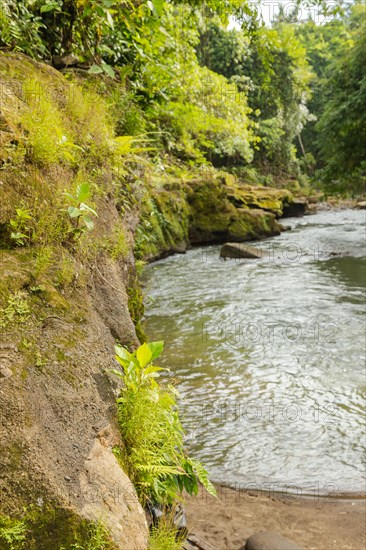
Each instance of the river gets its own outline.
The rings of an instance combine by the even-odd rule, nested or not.
[[[144,325],[148,340],[165,340],[165,350],[159,364],[170,369],[181,395],[180,407],[190,453],[205,464],[213,480],[242,488],[288,490],[303,494],[322,493],[334,495],[347,491],[365,492],[365,409],[366,387],[365,342],[365,212],[354,210],[323,211],[310,216],[282,220],[293,229],[256,244],[266,253],[258,260],[219,260],[219,246],[195,248],[184,255],[175,255],[145,267],[143,278],[147,304]]]

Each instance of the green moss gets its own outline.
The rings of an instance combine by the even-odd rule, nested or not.
[[[70,307],[68,301],[49,283],[42,283],[37,286],[38,291],[43,299],[54,309],[61,310],[68,310]]]
[[[211,178],[205,181],[191,183],[191,192],[188,197],[192,212],[190,234],[193,241],[215,240],[215,237],[226,233],[232,216],[235,215],[235,208],[227,201],[227,190],[220,179]]]
[[[236,219],[229,225],[229,238],[236,241],[243,241],[260,239],[274,235],[278,235],[280,232],[280,228],[275,219],[274,214],[265,212],[260,210],[247,209],[238,209]]]
[[[141,325],[141,320],[143,316],[144,312],[143,294],[141,288],[140,283],[136,277],[133,283],[127,290],[128,296],[128,306],[130,315],[133,322],[135,326],[136,334],[138,338],[141,343],[146,341],[146,337]]]
[[[2,550],[116,550],[116,547],[103,524],[99,522],[92,522],[82,519],[71,510],[46,506],[41,507],[31,506],[21,518],[10,518],[6,516],[0,516],[0,541]]]
[[[27,528],[24,522],[16,519],[12,519],[8,517],[4,516],[0,516],[0,547],[4,550],[12,550],[23,549],[26,537],[26,532]]]
[[[8,468],[12,470],[17,470],[21,469],[22,462],[24,451],[24,443],[21,441],[17,441],[7,446],[6,443],[2,449],[3,455],[8,457]]]

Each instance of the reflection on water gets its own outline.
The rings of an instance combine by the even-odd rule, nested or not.
[[[365,213],[358,211],[324,212],[300,219],[286,220],[294,229],[275,238],[258,243],[267,254],[259,260],[220,260],[218,246],[193,250],[183,256],[174,256],[147,267],[144,274],[145,290],[151,301],[146,309],[145,330],[150,340],[165,339],[166,347],[160,366],[170,367],[175,378],[180,380],[181,404],[191,453],[204,461],[214,480],[231,483],[256,484],[262,488],[296,484],[308,492],[315,488],[330,492],[330,488],[361,491],[365,489],[365,465],[363,461],[365,446],[364,417],[365,397],[365,310],[364,306],[365,272]]]

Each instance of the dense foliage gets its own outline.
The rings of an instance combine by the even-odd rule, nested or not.
[[[365,178],[365,8],[360,2],[318,24],[311,19],[298,21],[299,10],[285,16],[282,10],[271,28],[263,24],[255,11],[257,6],[226,0],[167,2],[163,0],[21,0],[4,0],[0,14],[0,45],[58,65],[65,55],[72,55],[68,62],[94,73],[103,73],[122,82],[130,95],[130,108],[122,132],[134,135],[150,131],[161,149],[185,161],[201,164],[207,162],[232,170],[247,177],[254,171],[256,179],[267,184],[301,178],[304,173],[329,183],[334,189],[361,188]],[[238,24],[228,31],[228,22],[234,15]]]
[[[313,167],[321,169],[315,174],[323,180],[331,191],[344,190],[348,188],[362,191],[365,185],[366,167],[366,74],[365,70],[366,56],[366,8],[361,2],[349,7],[344,16],[333,20],[322,26],[317,25],[311,20],[297,26],[296,33],[307,49],[307,55],[316,74],[312,86],[312,98],[309,105],[314,120],[304,128],[303,137],[305,149],[310,154]]]

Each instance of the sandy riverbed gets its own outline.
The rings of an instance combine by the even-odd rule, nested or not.
[[[187,499],[186,509],[190,531],[211,544],[218,550],[239,550],[248,538],[256,532],[263,530],[275,531],[292,540],[307,550],[366,550],[366,499],[355,496],[351,498],[325,498],[318,495],[306,498],[289,495],[269,495],[265,493],[251,493],[218,487],[219,500],[200,493],[198,497]]]

